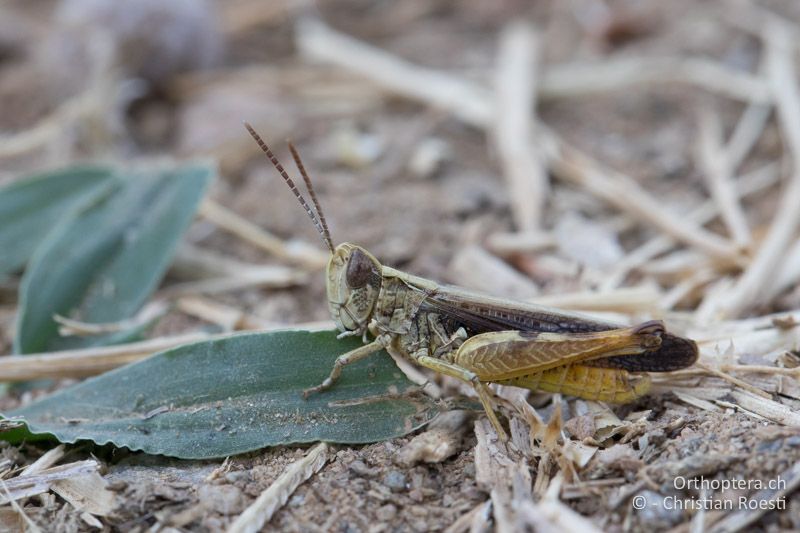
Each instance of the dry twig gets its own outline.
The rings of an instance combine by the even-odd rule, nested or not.
[[[707,113],[701,113],[699,121],[699,159],[713,199],[718,205],[720,214],[737,246],[744,250],[748,249],[751,243],[751,237],[746,218],[732,180],[733,166],[727,151],[722,147],[722,126],[718,116]]]
[[[495,139],[509,189],[512,211],[518,230],[535,231],[540,225],[548,189],[547,178],[534,134],[536,74],[538,61],[538,37],[529,25],[522,23],[512,23],[502,32],[494,87],[497,112]]]
[[[281,476],[266,489],[228,528],[228,533],[254,533],[262,528],[279,508],[283,506],[297,487],[321,469],[328,460],[328,444],[320,443],[315,446],[301,459],[288,466]]]
[[[584,64],[580,63],[556,65],[544,71],[539,91],[542,98],[565,98],[611,92],[626,89],[635,85],[645,85],[660,86],[671,83],[687,83],[736,100],[760,104],[770,103],[772,96],[769,87],[758,77],[742,72],[733,70],[716,62],[700,58],[668,58],[639,57],[609,60],[599,63]]]
[[[465,122],[487,131],[494,122],[494,109],[491,93],[476,85],[456,77],[414,65],[384,51],[335,31],[318,21],[304,20],[298,26],[298,47],[311,58],[338,65],[362,75],[389,90],[410,98],[416,99],[438,108],[447,110]],[[611,172],[564,142],[548,129],[541,127],[537,134],[554,170],[563,178],[582,186],[605,201],[656,227],[679,240],[686,242],[713,256],[734,261],[738,256],[736,248],[724,239],[693,224],[663,208],[661,203],[639,186],[633,179],[618,172]]]
[[[797,207],[797,200],[800,196],[800,96],[794,64],[794,43],[790,31],[780,23],[772,21],[765,28],[764,39],[767,45],[766,71],[775,97],[778,118],[786,137],[786,143],[792,158],[793,170],[789,181],[782,192],[775,216],[768,232],[751,263],[733,288],[717,305],[721,316],[737,316],[754,306],[764,303],[765,290],[771,282],[800,224],[800,211]]]
[[[326,265],[328,261],[328,254],[300,241],[288,243],[269,233],[265,230],[211,200],[206,199],[201,205],[200,213],[203,217],[212,222],[219,227],[257,246],[278,258],[301,265],[311,270],[318,270]]]

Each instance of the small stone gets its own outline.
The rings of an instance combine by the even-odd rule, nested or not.
[[[397,508],[392,504],[388,504],[379,508],[376,512],[376,517],[380,520],[386,522],[390,521],[396,516],[397,512]]]
[[[421,489],[412,489],[409,493],[408,495],[410,499],[418,503],[421,503],[424,499],[424,495]]]
[[[363,461],[359,460],[355,460],[348,465],[349,470],[358,475],[362,477],[366,477],[370,478],[374,477],[378,475],[378,469],[368,467]]]
[[[764,441],[758,444],[757,451],[761,453],[775,453],[779,451],[782,447],[784,443],[784,439],[779,439],[774,440],[770,441]]]
[[[401,472],[397,470],[391,470],[386,473],[383,479],[384,485],[388,487],[392,492],[399,492],[405,490],[407,481],[406,480],[406,476]]]
[[[468,478],[474,478],[476,473],[476,471],[474,463],[470,462],[470,463],[466,464],[463,469],[463,475]]]

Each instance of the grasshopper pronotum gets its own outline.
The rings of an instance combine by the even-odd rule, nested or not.
[[[320,384],[305,391],[305,396],[332,387],[345,366],[386,348],[392,348],[416,364],[472,384],[499,438],[506,440],[507,436],[494,411],[492,397],[486,383],[496,383],[549,392],[559,392],[587,399],[624,403],[646,394],[650,386],[649,375],[629,373],[673,371],[695,363],[698,353],[695,341],[667,333],[662,321],[649,321],[630,328],[551,308],[478,294],[456,287],[443,285],[383,265],[365,249],[355,244],[343,243],[334,247],[327,224],[309,178],[295,148],[290,143],[290,150],[314,205],[313,211],[274,154],[250,125],[245,123],[247,129],[283,178],[311,219],[331,253],[326,272],[328,307],[341,336],[361,335],[365,345],[337,357],[329,377]]]

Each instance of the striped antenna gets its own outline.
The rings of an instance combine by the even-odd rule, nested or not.
[[[323,212],[310,179],[308,175],[297,150],[293,143],[289,140],[288,145],[295,163],[305,183],[308,192],[311,198],[317,214],[323,228],[326,241],[330,244],[331,240],[329,229]]]
[[[247,121],[243,124],[287,184],[292,192],[311,219],[320,235],[332,254],[334,253],[334,249],[327,226],[322,224],[310,207],[305,199],[298,190],[295,184],[277,158],[261,137]],[[315,207],[319,208],[315,196],[310,187],[310,183],[304,172],[301,172],[309,187],[309,191],[314,199]]]

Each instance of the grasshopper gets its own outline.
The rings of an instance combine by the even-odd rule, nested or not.
[[[363,247],[347,242],[334,246],[319,202],[297,151],[290,142],[289,147],[314,206],[313,210],[269,147],[249,124],[245,123],[247,129],[287,184],[309,216],[331,254],[326,270],[326,285],[329,311],[342,337],[361,335],[364,345],[338,357],[328,377],[320,384],[305,391],[305,396],[333,387],[345,366],[387,348],[391,349],[418,365],[472,385],[492,425],[502,440],[507,440],[507,435],[495,412],[488,382],[615,403],[629,402],[647,393],[650,387],[650,378],[645,372],[667,372],[690,366],[697,360],[698,352],[695,342],[667,332],[663,322],[654,320],[630,327],[600,321],[574,313],[512,300],[496,298],[441,284],[383,265]]]

